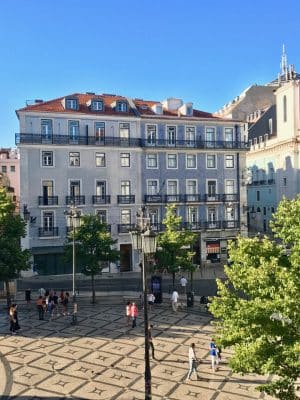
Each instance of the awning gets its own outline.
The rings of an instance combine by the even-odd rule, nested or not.
[[[206,250],[207,250],[207,254],[213,254],[220,253],[220,244],[218,243],[207,243]]]

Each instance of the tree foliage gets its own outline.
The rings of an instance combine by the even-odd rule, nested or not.
[[[108,231],[107,225],[100,220],[99,216],[95,215],[86,215],[81,217],[81,222],[80,227],[75,229],[76,253],[79,263],[85,266],[81,272],[91,277],[92,287],[92,292],[93,304],[95,301],[95,296],[94,277],[101,272],[104,267],[106,267],[107,262],[116,262],[119,258],[119,251],[114,247],[117,241],[112,239],[111,235]],[[71,260],[71,245],[73,241],[73,231],[68,238],[68,242],[66,250],[67,258]]]
[[[194,271],[195,267],[193,263],[193,257],[195,253],[191,250],[196,238],[195,234],[189,231],[181,229],[181,217],[176,215],[174,211],[175,207],[174,205],[169,205],[166,210],[166,215],[163,223],[165,226],[165,231],[159,234],[157,243],[158,249],[155,256],[156,258],[156,268],[160,270],[165,270],[173,276],[173,287],[175,283],[175,274],[180,270],[188,271],[192,273]]]
[[[230,361],[231,368],[236,372],[245,373],[272,374],[276,377],[274,382],[267,382],[257,388],[280,399],[292,400],[297,399],[295,384],[300,375],[300,313],[299,309],[300,293],[300,197],[294,200],[283,200],[280,204],[274,217],[272,228],[278,241],[272,241],[267,238],[238,238],[237,244],[231,243],[229,250],[231,265],[224,268],[228,279],[224,282],[218,280],[218,296],[213,299],[210,310],[217,319],[217,326],[218,338],[220,345],[233,348],[234,354]],[[292,249],[287,255],[286,249],[287,245]]]
[[[8,281],[18,278],[21,271],[30,269],[30,261],[29,263],[30,253],[28,250],[21,248],[20,239],[26,235],[26,223],[19,215],[15,214],[15,206],[6,192],[5,188],[0,188],[0,281],[6,282],[7,295],[9,299]]]

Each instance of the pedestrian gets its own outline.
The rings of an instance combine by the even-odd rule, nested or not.
[[[219,346],[217,346],[217,364],[219,364],[221,362],[222,358],[222,348]]]
[[[63,309],[63,315],[67,315],[68,314],[69,316],[68,309],[69,298],[69,294],[70,293],[66,292],[64,297],[62,301]]]
[[[179,296],[178,292],[174,289],[172,294],[171,296],[171,300],[172,308],[174,312],[177,312],[178,302]]]
[[[181,291],[184,295],[186,292],[186,287],[188,282],[186,278],[184,277],[186,276],[182,276],[180,280],[180,283]]]
[[[189,348],[188,356],[189,364],[189,368],[188,373],[186,378],[186,382],[188,382],[193,372],[196,376],[197,380],[199,379],[197,372],[198,360],[196,356],[195,349],[195,343],[192,343]]]
[[[45,305],[44,302],[43,297],[40,295],[37,300],[36,303],[37,308],[39,317],[39,320],[44,320]]]
[[[32,303],[31,302],[31,289],[29,288],[25,290],[25,300],[27,303],[28,304]]]
[[[217,355],[217,347],[213,338],[212,338],[209,346],[211,359],[211,367],[214,373],[217,369],[218,360]]]
[[[18,307],[15,303],[13,306],[14,306],[14,318],[16,322],[15,323],[15,329],[16,331],[21,329],[21,328],[18,321]]]
[[[74,326],[77,322],[77,317],[78,307],[77,302],[74,301],[73,306],[72,322],[72,323]]]
[[[57,316],[58,314],[58,300],[59,298],[56,292],[54,291],[52,298],[53,299],[53,303],[54,307],[53,308],[53,317],[54,315],[55,311]]]
[[[53,298],[52,296],[49,296],[48,299],[47,311],[49,312],[49,320],[52,321],[54,314],[54,310],[55,308]]]
[[[43,288],[40,288],[38,291],[39,296],[40,296],[44,297],[46,292],[47,291]]]
[[[149,349],[149,351],[151,346],[152,354],[152,358],[155,359],[155,351],[153,342],[152,333],[153,326],[151,323],[148,327],[148,335]]]
[[[129,300],[126,305],[125,311],[126,319],[126,324],[127,326],[130,325],[131,315],[131,303]]]
[[[11,334],[15,335],[20,328],[18,321],[17,311],[17,307],[16,304],[12,304],[9,309],[9,313],[10,329]]]
[[[138,314],[138,308],[134,302],[131,305],[130,309],[130,313],[132,321],[132,328],[135,328],[136,326],[136,322]]]
[[[152,291],[151,293],[149,293],[147,297],[148,301],[149,309],[151,311],[155,301],[155,297]]]

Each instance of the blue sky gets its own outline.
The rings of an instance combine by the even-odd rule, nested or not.
[[[275,78],[278,74],[282,46],[285,42],[289,63],[295,64],[296,70],[300,72],[300,56],[299,49],[300,27],[299,18],[300,2],[294,0],[278,5],[273,1],[217,0],[213,1],[151,0],[108,1],[58,0],[47,1],[33,0],[2,1],[0,10],[1,86],[0,96],[1,116],[0,147],[14,146],[14,135],[19,129],[15,110],[24,106],[26,100],[39,99],[46,100],[76,92],[114,93],[132,97],[159,100],[174,96],[193,102],[195,107],[205,111],[215,111],[253,83],[263,84]]]

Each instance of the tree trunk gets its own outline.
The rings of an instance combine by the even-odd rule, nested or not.
[[[92,304],[95,304],[96,299],[95,292],[95,285],[94,274],[91,275],[92,291]]]
[[[6,280],[5,283],[6,293],[7,307],[8,311],[11,305],[11,298],[10,294],[9,281]]]
[[[173,290],[175,290],[175,272],[172,272],[172,278],[173,286]]]

